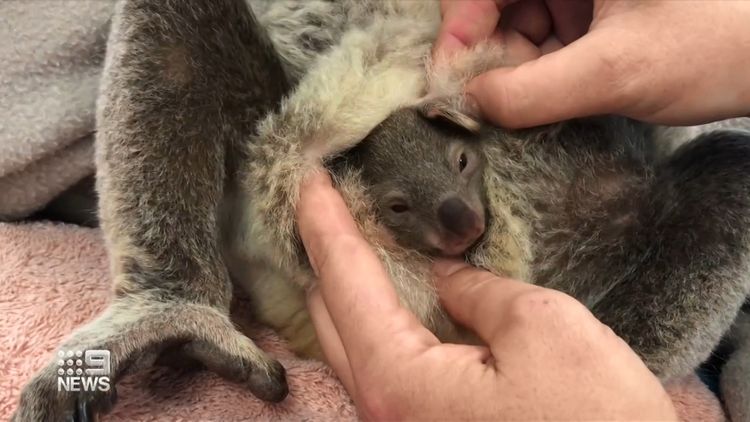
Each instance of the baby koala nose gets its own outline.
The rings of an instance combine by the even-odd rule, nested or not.
[[[438,208],[438,217],[443,227],[458,237],[466,239],[467,238],[474,240],[481,234],[484,229],[484,225],[480,216],[461,199],[457,197],[450,197],[442,202]]]

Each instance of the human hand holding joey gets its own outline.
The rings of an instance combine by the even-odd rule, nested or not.
[[[750,63],[750,55],[741,53],[750,50],[750,33],[746,29],[750,16],[750,2],[721,2],[625,1],[588,0],[504,1],[486,0],[458,1],[442,0],[443,23],[435,48],[435,54],[442,55],[469,46],[489,36],[502,36],[510,54],[521,65],[493,70],[476,77],[466,88],[467,95],[472,98],[484,118],[506,127],[526,127],[590,115],[612,113],[658,124],[685,125],[747,115],[750,108],[750,81],[745,75]]]
[[[300,234],[319,282],[309,296],[308,304],[325,357],[352,396],[362,417],[366,419],[435,418],[520,419],[641,419],[676,420],[671,401],[657,379],[629,347],[576,300],[562,293],[509,279],[500,278],[458,262],[444,261],[436,265],[437,284],[444,306],[461,323],[473,329],[487,346],[443,344],[403,307],[376,254],[359,232],[346,206],[326,174],[321,172],[310,176],[303,187],[297,213]]]

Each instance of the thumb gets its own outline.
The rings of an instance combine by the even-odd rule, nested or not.
[[[464,261],[455,259],[443,258],[434,261],[433,266],[433,270],[434,274],[438,277],[438,281],[442,281],[447,278],[451,276],[461,270],[472,268],[469,264]]]
[[[475,102],[486,120],[506,128],[525,128],[588,115],[611,113],[624,108],[628,95],[623,90],[622,60],[627,59],[614,51],[617,47],[594,33],[590,33],[576,41],[556,51],[524,63],[514,68],[498,68],[479,75],[467,84],[466,93],[470,100]]]
[[[489,272],[458,261],[450,260],[437,260],[433,265],[433,271],[436,276],[435,281],[441,301],[447,311],[457,322],[471,329],[487,344],[492,345],[501,325],[507,323],[506,311],[512,309],[513,302],[522,294],[533,290],[540,291],[539,287],[526,283],[496,276]]]

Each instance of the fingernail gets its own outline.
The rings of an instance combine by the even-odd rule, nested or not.
[[[463,269],[468,267],[469,265],[462,261],[454,260],[443,259],[439,260],[436,260],[433,265],[433,272],[439,277],[445,277],[450,276]]]

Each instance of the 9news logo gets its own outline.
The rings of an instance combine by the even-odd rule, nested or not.
[[[60,350],[57,355],[58,377],[57,381],[58,391],[77,392],[93,392],[97,391],[106,392],[110,390],[110,374],[111,368],[110,351],[95,349],[84,351]]]

